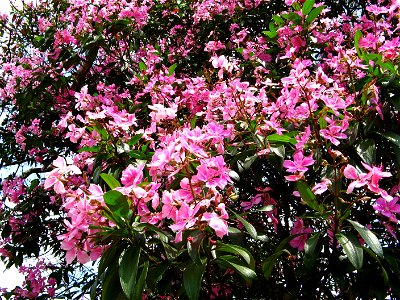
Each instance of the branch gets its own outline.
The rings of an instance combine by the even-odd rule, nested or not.
[[[27,179],[26,178],[33,174],[45,173],[51,171],[52,169],[48,167],[44,169],[45,168],[39,167],[35,168],[32,168],[28,170],[27,171],[22,173],[21,178]]]

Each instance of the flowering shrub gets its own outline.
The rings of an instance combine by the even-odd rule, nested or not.
[[[19,166],[17,171],[2,182],[0,256],[9,265],[21,266],[26,257],[53,256],[50,278],[40,288],[28,278],[24,287],[3,294],[7,298],[75,298],[90,294],[91,299],[230,298],[371,298],[400,297],[398,235],[400,176],[400,105],[398,63],[400,51],[399,28],[400,3],[367,1],[321,2],[313,1],[200,1],[42,0],[35,4],[26,4],[1,19],[2,36],[1,101],[4,116],[1,129],[1,167]],[[97,268],[96,274],[85,268],[92,260]],[[34,270],[46,270],[42,264]]]

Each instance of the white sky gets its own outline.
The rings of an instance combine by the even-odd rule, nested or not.
[[[10,7],[9,0],[0,0],[0,11],[1,13],[5,13],[9,11]]]

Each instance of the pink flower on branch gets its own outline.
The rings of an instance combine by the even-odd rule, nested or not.
[[[290,245],[294,248],[299,250],[297,251],[303,251],[304,249],[305,242],[307,241],[308,237],[313,231],[313,229],[308,227],[305,227],[304,224],[303,220],[298,218],[294,223],[294,226],[291,231],[291,235],[295,235],[295,237],[290,241]]]
[[[228,182],[232,182],[229,176],[229,169],[225,166],[225,162],[223,156],[218,156],[205,159],[201,159],[200,164],[197,168],[198,174],[193,177],[197,180],[205,182],[206,186],[210,188],[214,188],[218,187],[222,189],[226,186]]]
[[[367,185],[369,190],[377,194],[380,194],[384,199],[391,200],[392,198],[387,192],[379,187],[378,181],[383,178],[392,176],[390,172],[386,172],[382,171],[382,166],[380,167],[370,166],[364,163],[362,163],[365,168],[370,171],[367,173],[359,172],[351,165],[347,165],[344,170],[343,174],[345,178],[354,180],[348,185],[347,192],[349,194],[353,192],[354,188],[359,188],[363,186]]]
[[[54,191],[59,194],[63,194],[66,192],[64,184],[69,176],[82,174],[81,170],[77,166],[73,165],[67,166],[65,158],[59,157],[52,163],[56,168],[50,172],[49,177],[45,180],[44,187],[46,189],[50,189],[48,188],[53,187]]]
[[[306,171],[308,171],[308,166],[309,166],[313,165],[315,161],[312,157],[312,153],[311,155],[305,157],[301,151],[297,151],[293,156],[293,160],[285,160],[283,163],[283,167],[285,167],[289,173],[296,173],[293,175],[285,176],[285,178],[289,181],[297,181],[301,179]]]
[[[378,198],[373,206],[374,209],[379,213],[387,217],[391,221],[397,224],[398,220],[397,217],[396,219],[395,213],[400,213],[400,204],[397,203],[400,198],[399,197],[395,197],[391,200],[387,200],[383,198]]]

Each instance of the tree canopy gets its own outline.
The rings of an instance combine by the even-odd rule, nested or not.
[[[22,286],[0,292],[7,299],[197,299],[360,299],[400,297],[400,255],[398,230],[400,207],[400,146],[399,1],[230,0],[39,0],[12,9],[10,15],[0,15],[1,48],[0,53],[0,167],[7,175],[1,178],[0,225],[0,257],[8,267],[17,266],[26,278]]]

